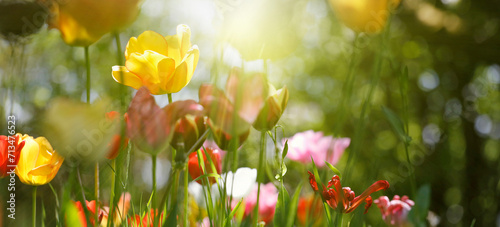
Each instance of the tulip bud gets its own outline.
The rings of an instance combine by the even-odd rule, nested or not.
[[[206,148],[206,152],[202,148],[201,152],[203,156],[202,160],[204,161],[205,170],[209,173],[213,173],[212,170],[211,165],[206,156],[208,154],[214,165],[217,172],[217,173],[221,173],[221,156],[219,150],[210,148]],[[196,179],[200,176],[205,174],[201,168],[199,163],[198,156],[198,152],[194,152],[189,155],[188,166],[189,173],[192,179]],[[214,177],[210,177],[209,180],[210,184],[214,184],[216,181]],[[202,180],[197,180],[198,183],[202,184]]]
[[[166,116],[166,112],[157,105],[153,97],[149,92],[147,88],[144,87],[138,90],[138,91],[132,100],[128,112],[127,132],[128,136],[141,151],[153,154],[157,154],[161,151],[166,149],[172,136],[173,127],[170,118]]]
[[[174,119],[179,119],[176,121],[174,133],[171,144],[177,151],[182,150],[185,152],[190,151],[188,150],[194,151],[198,150],[202,145],[204,141],[200,141],[197,145],[196,143],[203,135],[205,133],[206,129],[205,119],[203,106],[197,103],[193,100],[187,100],[183,101],[177,101],[172,103],[165,107],[165,111],[168,111],[167,115],[173,116]]]
[[[260,131],[267,131],[272,129],[277,123],[281,117],[287,105],[288,100],[289,96],[288,90],[286,86],[272,93],[267,99],[264,106],[258,115],[257,119],[253,125],[254,128]],[[274,91],[274,86],[270,85],[271,90]]]
[[[182,118],[178,120],[175,127],[174,134],[171,144],[176,150],[184,149],[184,153],[190,150],[197,150],[201,147],[203,143],[201,142],[197,144],[196,143],[204,133],[206,130],[205,119],[203,116],[199,116],[195,117],[195,116],[190,115]],[[183,148],[181,148],[180,144],[183,144]]]

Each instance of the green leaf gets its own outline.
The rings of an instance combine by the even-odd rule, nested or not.
[[[221,178],[219,174],[215,173],[208,173],[210,174],[205,174],[201,175],[193,180],[193,181],[197,181],[202,179],[203,178],[209,179],[207,178],[212,177],[213,177],[217,179]]]
[[[177,226],[177,204],[174,204],[171,212],[169,213],[167,218],[164,224],[163,223],[163,227]]]
[[[282,154],[282,159],[283,161],[286,156],[288,152],[288,140],[286,140],[284,146]]]
[[[69,226],[81,227],[81,221],[79,216],[78,211],[75,205],[69,200],[65,203],[65,210],[66,224]]]
[[[277,205],[276,203],[275,211],[274,226],[284,226],[286,223],[287,209],[287,205],[289,201],[289,195],[285,187],[281,187],[279,191]]]
[[[226,217],[225,222],[225,226],[230,226],[231,223],[230,223],[232,219],[235,215],[238,210],[238,209],[241,204],[243,200],[243,198],[239,200],[239,201],[229,215],[229,216]]]
[[[383,111],[385,116],[393,128],[394,130],[401,140],[403,142],[406,144],[409,144],[411,140],[411,137],[410,137],[405,133],[404,128],[403,122],[401,120],[393,111],[383,106],[382,105],[382,109]]]
[[[424,184],[426,185],[421,186],[418,191],[415,200],[415,205],[410,212],[409,217],[416,225],[417,227],[421,226],[425,226],[427,216],[430,204],[431,198],[431,188],[429,184]]]
[[[288,206],[288,215],[287,213],[288,218],[286,224],[287,227],[291,227],[294,226],[294,222],[296,218],[296,216],[298,205],[299,198],[302,187],[303,186],[302,181],[298,186],[294,193],[293,197]]]
[[[340,171],[331,164],[325,161],[326,165],[337,175],[338,175],[341,180],[342,177]]]

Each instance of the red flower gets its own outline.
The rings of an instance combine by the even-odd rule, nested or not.
[[[160,226],[163,221],[164,212],[161,213],[161,215],[158,215],[158,210],[154,211],[156,210],[151,209],[150,212],[146,213],[142,218],[142,222],[141,220],[141,216],[140,216],[136,214],[135,216],[129,218],[128,221],[129,225],[133,227],[153,227],[154,217],[155,214],[158,216],[160,216],[157,220],[157,222],[160,224],[157,226]]]
[[[108,146],[109,150],[107,155],[106,158],[111,160],[117,157],[121,147],[122,149],[124,148],[128,145],[129,139],[126,137],[122,139],[121,134],[119,133],[112,136],[111,140],[108,144]],[[112,122],[116,120],[119,120],[119,113],[116,111],[112,111],[107,113],[106,114],[106,119],[110,122]],[[124,118],[124,119],[126,123],[128,117],[127,113],[125,113]],[[119,144],[121,140],[122,144]]]
[[[114,223],[115,225],[119,225],[125,218],[127,214],[130,207],[130,193],[123,193],[120,198],[119,202],[115,208]],[[105,205],[102,209],[99,205],[98,210],[98,220],[100,225],[108,223],[109,213],[109,207]],[[95,199],[91,201],[86,201],[87,210],[89,211],[89,219],[93,226],[95,221],[94,217],[96,210],[96,204]],[[81,224],[84,227],[88,226],[87,225],[85,214],[81,203],[82,202],[78,201],[73,203],[76,206],[79,216]]]
[[[9,175],[9,173],[14,173],[15,167],[19,161],[20,153],[23,147],[24,147],[25,141],[19,142],[19,135],[9,136],[0,135],[0,176],[1,178],[5,177]],[[13,165],[9,168],[7,167]]]
[[[78,212],[81,224],[83,227],[87,227],[87,223],[84,210],[80,201],[76,201],[78,202],[74,202]],[[93,226],[95,222],[94,217],[94,216],[96,212],[95,207],[95,200],[91,200],[93,201],[86,201],[86,206],[90,216],[89,219],[91,222]],[[105,215],[107,219],[108,214],[107,212],[99,207],[98,208],[98,220],[100,224],[104,217]]]
[[[304,197],[300,198],[298,204],[297,213],[297,217],[298,221],[301,226],[304,226],[309,223],[306,223],[307,220],[310,223],[321,223],[323,206],[321,200],[322,199],[316,199],[313,195],[306,197]],[[316,226],[318,225],[314,225],[312,226]]]
[[[221,156],[219,150],[210,148],[206,148],[206,153],[202,148],[201,151],[202,155],[203,153],[203,157],[205,168],[208,173],[213,173],[210,163],[206,156],[207,152],[211,159],[214,164],[217,173],[221,173]],[[198,156],[197,152],[194,152],[189,155],[188,166],[189,173],[192,179],[195,179],[204,174],[205,174],[201,168],[199,163],[198,160]],[[212,184],[216,182],[216,179],[213,177],[209,177],[209,181],[211,185]],[[197,180],[198,183],[202,184],[202,180]]]
[[[360,195],[356,197],[354,192],[348,187],[342,187],[339,176],[335,175],[332,178],[329,182],[327,186],[323,185],[323,189],[321,193],[320,192],[313,174],[308,170],[310,184],[314,191],[320,193],[323,199],[331,208],[336,209],[340,212],[345,213],[349,213],[353,211],[364,201],[366,202],[365,209],[365,214],[373,202],[370,194],[380,190],[389,188],[389,183],[384,180],[380,180],[374,183],[369,187]]]

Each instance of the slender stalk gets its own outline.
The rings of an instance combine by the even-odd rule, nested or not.
[[[113,170],[114,171],[112,175],[111,176],[111,185],[110,200],[109,205],[110,207],[109,212],[109,216],[107,226],[112,226],[114,219],[114,211],[115,207],[114,204],[115,192],[116,174],[116,158],[111,161],[111,167]]]
[[[168,100],[169,104],[172,103],[172,95],[173,94],[169,93],[166,95],[168,96]]]
[[[188,184],[189,180],[188,175],[188,168],[187,161],[185,165],[184,178],[184,225],[182,226],[188,226]]]
[[[91,82],[91,71],[90,64],[89,51],[89,47],[85,45],[84,50],[85,55],[86,73],[86,103],[90,105]],[[95,201],[96,199],[95,207],[94,222],[97,225],[99,218],[98,205],[99,207],[99,163],[97,162],[95,163],[94,178],[95,183],[94,185]]]
[[[379,51],[376,56],[374,67],[374,72],[372,75],[369,91],[363,103],[359,119],[356,126],[356,130],[353,141],[353,146],[351,151],[351,155],[349,155],[345,169],[345,174],[344,174],[346,181],[350,181],[350,176],[352,165],[362,146],[362,141],[365,131],[365,125],[366,115],[371,105],[372,98],[381,76],[381,72],[383,61],[382,62],[383,51]],[[380,37],[380,46],[384,49],[384,36]]]
[[[154,218],[154,226],[157,226],[157,219],[156,210],[157,208],[156,197],[157,191],[156,193],[157,188],[156,175],[156,171],[157,157],[156,155],[152,155],[152,180],[153,184],[152,197],[152,206]]]
[[[344,124],[344,119],[348,110],[346,107],[347,103],[349,103],[352,95],[353,85],[356,77],[355,70],[356,54],[357,50],[356,49],[356,45],[359,35],[360,34],[356,34],[355,38],[353,41],[353,50],[350,57],[348,72],[343,86],[341,95],[340,104],[338,108],[337,117],[338,119],[336,125],[335,123],[334,132],[336,134],[338,134]]]
[[[94,224],[95,222],[97,226],[98,225],[99,217],[99,201],[100,197],[99,192],[99,164],[97,161],[95,164],[94,177],[95,185],[94,189],[95,197],[96,202],[95,203]]]
[[[90,67],[89,51],[89,47],[87,46],[85,47],[84,48],[85,57],[86,69],[86,100],[90,105],[90,96],[91,84]]]
[[[254,217],[253,222],[255,227],[256,226],[258,221],[258,211],[260,196],[260,192],[261,184],[263,180],[262,177],[263,175],[262,170],[263,172],[263,167],[265,164],[264,157],[266,142],[266,133],[264,130],[262,133],[261,131],[260,146],[259,161],[257,173],[258,188],[257,193],[257,199],[256,204],[254,208]]]
[[[37,186],[33,186],[32,195],[32,215],[33,213],[32,226],[35,227],[36,225],[36,200]]]
[[[337,215],[337,219],[338,219],[337,221],[337,225],[338,227],[342,227],[343,225],[343,213],[338,212]]]

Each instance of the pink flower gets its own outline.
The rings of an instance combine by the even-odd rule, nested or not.
[[[387,196],[382,196],[374,201],[374,202],[379,208],[382,214],[382,217],[386,224],[390,226],[396,226],[398,227],[409,226],[409,223],[407,219],[408,213],[410,212],[411,208],[415,203],[406,196],[401,197],[396,194],[391,202]]]
[[[267,223],[271,222],[274,216],[276,204],[278,199],[278,191],[272,182],[266,184],[262,184],[260,190],[259,206],[258,210],[259,214],[259,219]],[[255,206],[257,201],[257,196],[258,186],[259,185],[255,184],[253,190],[245,200],[245,216],[249,216],[252,212]]]
[[[287,157],[295,161],[301,162],[306,164],[311,162],[311,156],[314,160],[315,164],[319,167],[325,166],[325,160],[334,166],[337,163],[347,147],[350,145],[350,138],[334,138],[331,136],[324,136],[322,132],[315,132],[311,130],[303,132],[295,134],[293,137],[288,139],[288,152]]]

